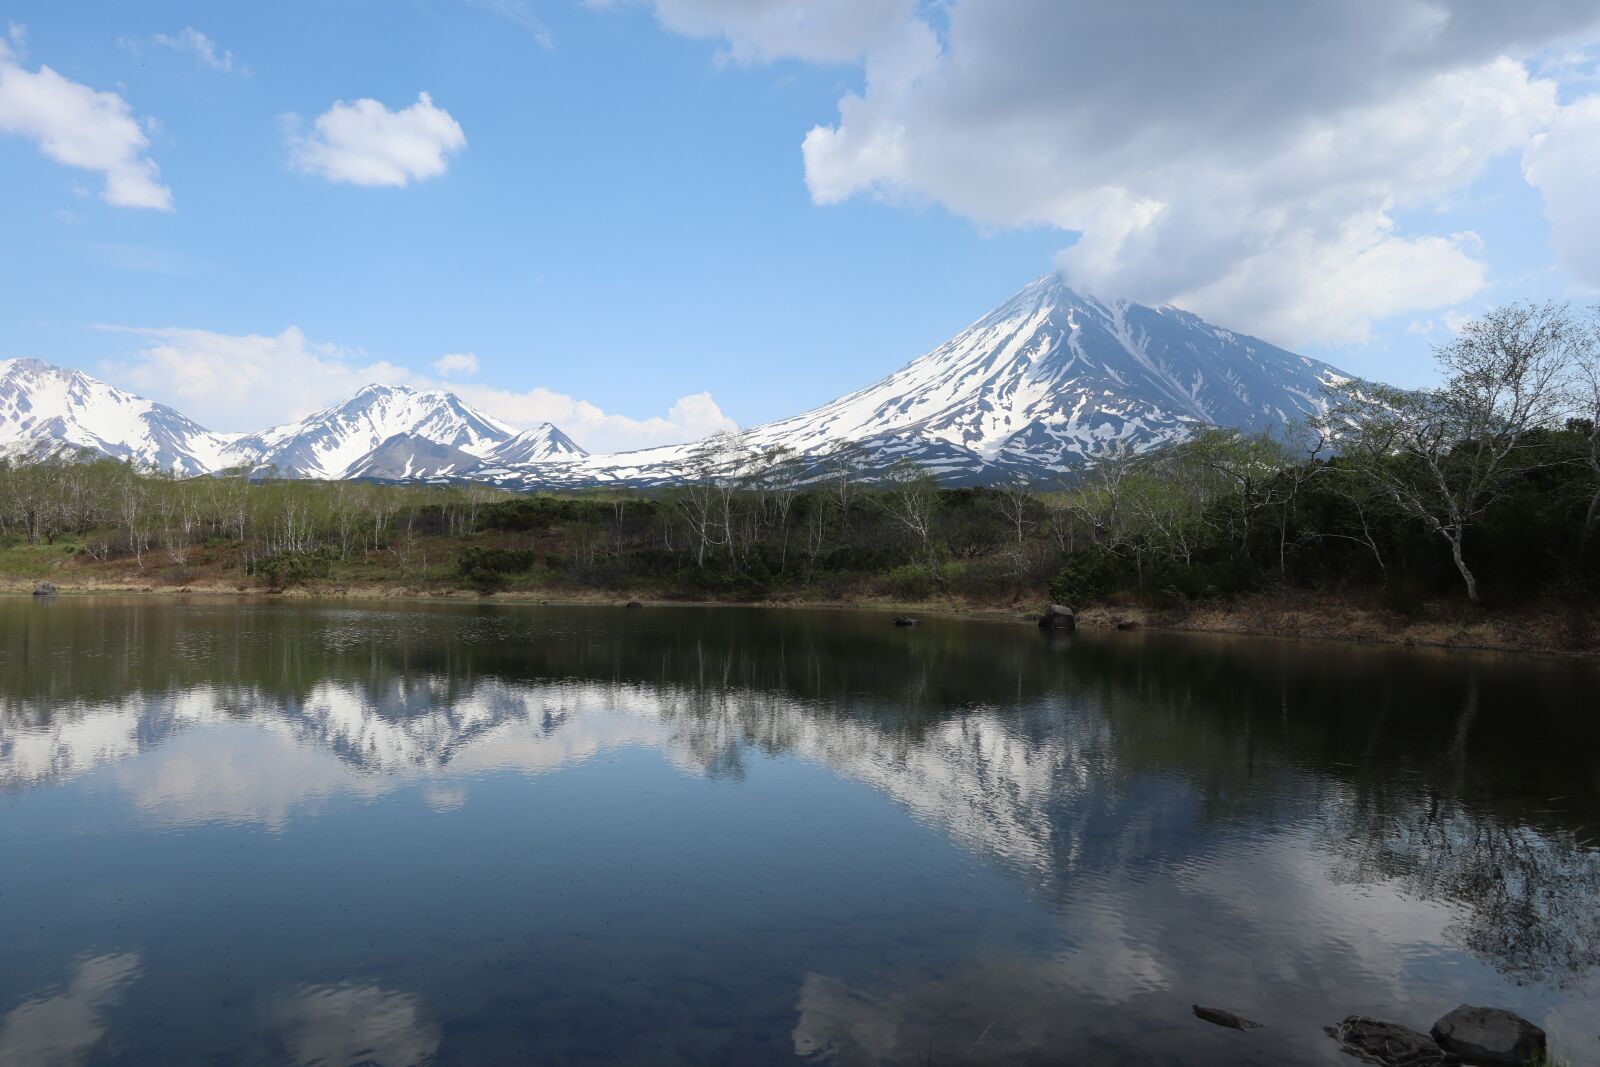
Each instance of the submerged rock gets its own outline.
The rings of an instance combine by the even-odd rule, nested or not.
[[[58,587],[53,583],[46,581],[37,583],[33,591],[33,596],[53,596],[58,594]]]
[[[1358,1016],[1348,1016],[1339,1025],[1325,1027],[1325,1031],[1343,1045],[1345,1051],[1367,1062],[1393,1067],[1426,1067],[1460,1064],[1459,1058],[1443,1049],[1429,1036],[1400,1025]]]
[[[1039,627],[1045,629],[1075,629],[1075,614],[1071,608],[1052,603],[1046,609],[1039,621]]]
[[[1245,1019],[1233,1013],[1221,1009],[1206,1007],[1197,1004],[1192,1006],[1193,1013],[1196,1017],[1216,1025],[1242,1030],[1262,1028],[1264,1024]]]
[[[914,617],[908,616],[897,616],[894,620],[894,625],[901,627],[909,627],[918,625],[920,620]]]
[[[1546,1034],[1541,1028],[1511,1012],[1500,1009],[1461,1005],[1437,1020],[1430,1033],[1441,1047],[1461,1057],[1465,1063],[1487,1067],[1519,1067],[1542,1058],[1546,1051]]]

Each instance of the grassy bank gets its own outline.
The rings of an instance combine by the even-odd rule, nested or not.
[[[219,596],[306,599],[439,599],[599,605],[624,603],[739,604],[784,607],[843,607],[901,613],[944,614],[1032,622],[1048,596],[1019,584],[994,586],[986,596],[971,590],[936,590],[928,595],[908,595],[895,574],[839,576],[815,588],[714,592],[664,581],[623,583],[596,587],[538,565],[490,590],[462,578],[461,552],[486,547],[483,536],[467,538],[429,538],[414,544],[407,562],[385,554],[334,562],[325,577],[306,578],[284,587],[244,573],[236,546],[221,544],[198,548],[183,566],[126,559],[97,560],[75,543],[0,548],[0,593],[27,595],[39,581],[51,581],[66,595],[103,594]],[[1379,644],[1494,650],[1600,657],[1600,611],[1568,602],[1483,608],[1447,598],[1410,604],[1400,612],[1378,591],[1333,593],[1283,588],[1225,598],[1158,607],[1129,596],[1079,608],[1080,625],[1095,629],[1144,629],[1354,641]]]

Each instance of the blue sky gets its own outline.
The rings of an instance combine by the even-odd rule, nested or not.
[[[1179,297],[1219,323],[1403,384],[1426,380],[1428,348],[1451,322],[1496,300],[1586,295],[1600,278],[1552,242],[1551,214],[1567,233],[1595,221],[1579,192],[1558,188],[1575,166],[1600,165],[1588,147],[1595,85],[1593,4],[1547,4],[1515,32],[1460,16],[1470,39],[1414,56],[1409,70],[1308,89],[1305,98],[1208,134],[1204,149],[1169,104],[1029,77],[1029,56],[993,63],[1008,17],[1027,14],[1029,0],[323,0],[261,4],[0,2],[0,357],[31,356],[78,367],[167,402],[221,431],[277,422],[337,398],[366,376],[423,385],[442,381],[514,424],[551,416],[593,448],[639,445],[794,413],[854,389],[928,350],[1056,263],[1071,281],[1110,296]],[[64,162],[49,124],[87,121],[38,98],[43,67],[85,90],[114,95],[143,132],[135,165],[160,172],[108,203],[108,170]],[[374,100],[384,114],[411,115],[421,93],[460,134],[400,167],[403,185],[353,182],[318,118]],[[1379,133],[1368,173],[1305,178],[1300,145],[1312,125],[1348,137],[1366,153],[1374,131],[1433,106],[1450,107],[1440,145]],[[1035,34],[1082,56],[1080,4],[1046,4]],[[1543,187],[1529,182],[1526,145],[1545,138]],[[1487,100],[1482,114],[1459,111],[1463,85]],[[1083,120],[1126,110],[1109,136]],[[1357,98],[1357,81],[1383,89],[1380,99]],[[1355,29],[1360,34],[1409,33],[1387,24]],[[1126,218],[1158,219],[1129,237]]]

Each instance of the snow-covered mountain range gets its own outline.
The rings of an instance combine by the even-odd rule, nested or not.
[[[295,478],[335,479],[361,477],[399,480],[458,476],[487,462],[520,464],[584,456],[583,450],[559,429],[547,423],[522,433],[472,408],[452,393],[370,385],[348,400],[291,423],[248,434],[211,432],[174,410],[81,373],[29,359],[0,360],[0,455],[33,452],[39,449],[85,448],[188,476],[244,467]]]
[[[868,471],[908,457],[952,483],[978,483],[1018,474],[1043,479],[1083,466],[1114,450],[1146,451],[1210,425],[1257,431],[1275,429],[1323,410],[1325,388],[1350,377],[1328,365],[1210,324],[1179,309],[1102,301],[1075,293],[1053,274],[1044,276],[951,340],[866,388],[805,413],[746,430],[738,443],[753,454],[785,449],[813,469],[848,447]],[[173,410],[84,375],[31,360],[0,361],[0,453],[26,451],[44,444],[83,447],[190,475],[234,468],[275,469],[282,476],[330,479],[475,480],[517,489],[671,484],[691,473],[694,443],[594,456],[548,422],[521,434],[447,392],[372,385],[340,404],[291,423],[252,434],[214,434]]]
[[[286,476],[331,479],[344,478],[375,449],[399,435],[421,439],[480,457],[515,435],[516,430],[467,406],[454,394],[371,384],[343,403],[288,424],[238,438],[230,450],[243,461],[258,466],[273,466]]]

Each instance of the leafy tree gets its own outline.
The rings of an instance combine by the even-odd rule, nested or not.
[[[1380,488],[1394,506],[1445,540],[1470,600],[1479,600],[1479,581],[1466,560],[1465,537],[1517,475],[1542,462],[1538,432],[1558,424],[1580,330],[1564,304],[1518,304],[1497,309],[1466,325],[1454,341],[1435,350],[1447,381],[1437,388],[1408,391],[1361,382],[1347,383],[1331,413],[1330,430],[1341,435],[1342,453],[1364,478]]]

